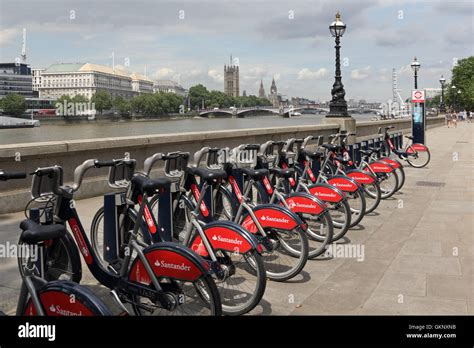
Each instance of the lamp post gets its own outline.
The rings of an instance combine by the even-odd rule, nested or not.
[[[419,70],[421,66],[419,62],[418,63],[417,58],[415,55],[414,60],[411,64],[411,68],[413,69],[414,73],[414,86],[415,90],[418,89],[418,79],[417,81],[418,75],[418,70]]]
[[[460,105],[460,101],[461,93],[462,93],[460,89],[457,92],[456,103],[458,107],[458,110],[461,110]]]
[[[444,89],[446,80],[445,79],[442,75],[439,81],[441,85],[441,95],[439,107],[439,111],[441,112],[445,112],[446,110],[444,98]]]
[[[451,88],[452,92],[451,94],[453,97],[452,104],[451,102],[452,111],[454,111],[455,110],[457,94],[456,91],[457,87],[454,85],[452,85]]]
[[[329,105],[330,109],[327,117],[350,117],[347,110],[347,103],[345,99],[345,92],[344,87],[342,83],[342,79],[340,67],[340,39],[344,33],[347,26],[341,21],[341,17],[339,12],[337,12],[335,20],[329,27],[330,32],[335,39],[336,60],[335,63],[335,81],[332,88],[331,92],[332,98]]]

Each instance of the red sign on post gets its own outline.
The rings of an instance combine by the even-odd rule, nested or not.
[[[412,93],[412,102],[417,103],[424,103],[425,101],[425,91],[423,90],[413,90]]]

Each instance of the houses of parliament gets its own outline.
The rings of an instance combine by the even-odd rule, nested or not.
[[[224,92],[228,95],[234,97],[238,97],[240,94],[239,69],[239,66],[233,60],[232,55],[230,58],[230,65],[224,65]],[[273,107],[279,107],[281,103],[281,97],[278,93],[276,85],[274,78],[273,77],[270,89],[270,94],[265,95],[265,90],[263,86],[263,80],[261,80],[260,85],[258,92],[258,98],[267,98],[271,103]]]

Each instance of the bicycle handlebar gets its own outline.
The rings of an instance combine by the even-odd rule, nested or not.
[[[95,159],[90,159],[85,161],[75,169],[74,174],[74,183],[69,187],[73,192],[77,191],[80,187],[82,183],[83,178],[85,174],[89,169],[94,168],[113,167],[121,163],[125,163],[128,161],[125,159],[119,159],[106,161],[102,161]]]
[[[22,179],[26,178],[27,174],[23,172],[6,172],[2,170],[0,170],[0,181],[4,181],[18,179]]]

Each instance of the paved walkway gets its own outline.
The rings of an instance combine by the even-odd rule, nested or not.
[[[346,245],[356,245],[363,251],[363,259],[335,257],[309,261],[301,275],[286,283],[269,282],[263,301],[252,313],[257,314],[474,314],[474,277],[473,204],[474,192],[473,125],[461,122],[456,130],[440,127],[428,131],[427,140],[433,157],[428,167],[421,169],[406,167],[406,182],[404,188],[391,199],[382,202],[376,212],[365,217],[360,225],[347,234]],[[0,260],[0,309],[12,314],[17,300],[20,282],[15,258]],[[0,216],[0,243],[16,242],[18,238],[18,223],[22,218],[22,212]],[[99,197],[78,202],[78,208],[85,226],[89,226],[93,215],[102,202]],[[109,304],[118,311],[117,306],[111,301],[107,290],[96,283],[84,265],[84,283],[100,293]],[[445,185],[440,187],[422,186],[416,184],[420,181],[438,182]]]

